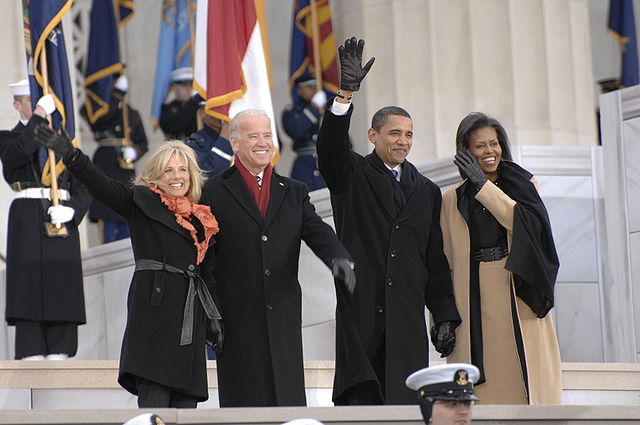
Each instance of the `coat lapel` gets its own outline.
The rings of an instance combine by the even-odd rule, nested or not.
[[[289,186],[280,176],[273,172],[272,174],[270,188],[270,194],[269,201],[267,209],[267,214],[265,223],[264,228],[268,227],[278,211],[284,199]]]
[[[225,173],[223,183],[224,186],[232,196],[238,203],[258,224],[262,225],[264,220],[256,202],[255,202],[240,173],[234,167]]]
[[[367,157],[368,161],[364,168],[364,174],[379,205],[388,217],[390,221],[393,221],[395,217],[395,204],[393,194],[393,182],[381,171],[374,166],[371,158]]]
[[[422,182],[422,176],[414,166],[406,160],[403,166],[403,171],[401,179],[401,185],[405,191],[405,194],[409,193],[406,204],[402,210],[398,215],[398,222],[404,221],[410,218],[415,214],[420,212],[429,199],[429,194],[425,186]]]
[[[159,222],[165,226],[189,239],[191,241],[193,240],[188,231],[177,223],[175,216],[161,201],[158,195],[145,187],[139,186],[134,186],[134,201],[149,218]]]

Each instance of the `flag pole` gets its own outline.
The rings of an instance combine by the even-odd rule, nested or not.
[[[130,139],[130,130],[127,97],[127,91],[124,91],[121,103],[122,107],[122,118],[123,130],[122,147],[128,147],[132,145]],[[121,63],[124,64],[122,74],[125,75],[124,70],[126,66],[126,58],[125,49],[123,48],[121,28],[120,24],[121,20],[120,12],[119,1],[115,0],[113,2],[115,18],[116,18],[116,28],[118,35],[119,54]],[[121,168],[132,169],[135,167],[134,163],[130,160],[123,160],[125,159],[120,157],[118,158]]]
[[[320,57],[319,34],[318,21],[316,0],[310,0],[311,21],[312,31],[313,60],[314,64],[314,69],[315,77],[317,85],[317,91],[323,90],[322,71],[321,61]]]
[[[52,205],[55,206],[59,205],[59,195],[58,188],[56,163],[55,158],[55,154],[53,150],[48,147],[48,162],[50,170],[50,193]],[[48,69],[46,50],[46,40],[44,41],[40,57],[41,63],[41,71],[43,78],[43,95],[49,94]],[[68,231],[65,225],[58,223],[54,224],[46,221],[43,225],[48,236],[57,237],[64,237],[68,236]],[[52,125],[52,119],[50,114],[47,114],[47,120],[51,128]]]
[[[51,199],[53,206],[58,206],[59,202],[56,163],[54,150],[48,148],[48,161],[50,169],[51,182],[50,186],[51,190]],[[43,95],[49,94],[48,73],[48,68],[46,50],[46,40],[42,49],[40,58],[41,62],[41,70],[43,78]],[[52,125],[52,121],[51,116],[47,113],[47,118],[50,128]],[[60,227],[59,223],[56,227]]]

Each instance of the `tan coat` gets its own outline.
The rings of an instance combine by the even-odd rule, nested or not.
[[[516,295],[511,273],[505,269],[506,257],[499,261],[481,262],[479,272],[480,280],[484,367],[486,382],[475,387],[481,404],[559,404],[561,400],[561,369],[559,349],[551,314],[541,319],[517,296],[517,314],[522,332],[529,386],[527,394],[518,355],[514,332],[510,299],[510,292]],[[457,197],[455,188],[446,192],[443,196],[441,223],[444,241],[444,250],[452,270],[452,276],[457,307],[463,322],[456,330],[456,348],[446,361],[471,363],[469,316],[470,246],[469,228],[457,208]],[[515,201],[494,184],[487,181],[475,198],[484,205],[507,231],[510,245],[512,240]]]

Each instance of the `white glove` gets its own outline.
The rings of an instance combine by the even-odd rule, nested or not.
[[[128,80],[126,76],[127,75],[121,75],[116,81],[114,87],[119,90],[125,92],[127,92],[129,86],[128,84]]]
[[[51,94],[47,94],[47,95],[42,96],[37,102],[36,106],[39,106],[43,108],[47,115],[51,114],[56,110],[54,100],[52,95]]]
[[[326,93],[322,90],[316,92],[311,99],[311,103],[319,109],[324,108],[327,101],[327,97]]]
[[[132,162],[136,160],[138,155],[137,154],[137,149],[131,146],[125,146],[121,148],[122,156],[126,161],[130,161]]]
[[[71,221],[73,218],[75,211],[73,208],[69,207],[60,204],[58,205],[49,207],[47,212],[51,218],[51,222],[56,225],[65,223]]]

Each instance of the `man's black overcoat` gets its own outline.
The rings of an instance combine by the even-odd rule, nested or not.
[[[64,238],[46,236],[43,225],[49,218],[47,211],[51,204],[50,200],[32,199],[17,199],[12,202],[9,210],[7,240],[7,293],[5,317],[10,326],[17,320],[29,320],[41,322],[69,322],[83,325],[86,321],[78,226],[88,209],[91,199],[85,187],[65,170],[57,179],[60,188],[69,190],[71,199],[60,203],[75,209],[74,219],[66,224],[69,236]],[[41,173],[38,155],[40,145],[34,140],[32,131],[35,124],[47,121],[34,115],[26,127],[20,123],[11,131],[0,131],[0,152],[5,180],[9,183],[20,182],[24,185],[41,186]]]
[[[129,290],[127,304],[127,319],[120,359],[119,384],[132,393],[136,395],[135,376],[141,377],[196,397],[201,401],[208,399],[206,369],[204,312],[196,297],[193,340],[191,344],[180,346],[181,329],[183,322],[183,312],[190,280],[185,275],[161,271],[137,271],[133,275]],[[159,195],[144,186],[131,186],[106,177],[83,153],[69,168],[76,177],[86,185],[92,195],[126,219],[130,230],[132,247],[135,260],[144,259],[155,260],[188,271],[191,265],[196,273],[201,268],[196,265],[197,253],[193,240],[187,230],[177,224],[175,216],[161,201]],[[214,250],[210,247],[204,261],[211,261]],[[213,292],[211,277],[203,274],[205,281]]]
[[[338,290],[338,303],[336,315],[336,370],[333,399],[338,404],[345,404],[344,391],[357,384],[370,385],[380,393],[381,399],[386,404],[415,404],[415,393],[405,387],[404,381],[409,374],[428,365],[428,342],[424,311],[425,305],[433,315],[436,322],[460,320],[454,301],[449,267],[442,246],[442,234],[439,225],[441,194],[439,187],[422,175],[408,161],[404,162],[401,180],[411,181],[405,206],[397,213],[394,199],[393,178],[374,152],[364,157],[349,150],[348,133],[352,107],[346,116],[336,116],[327,107],[318,140],[318,155],[320,170],[330,190],[337,234],[355,262],[358,286],[352,296]],[[379,350],[384,350],[386,387],[383,394],[371,362]]]
[[[218,375],[220,403],[221,407],[240,406],[276,406],[305,405],[301,327],[301,290],[298,280],[298,264],[301,239],[302,239],[327,266],[334,257],[346,257],[347,253],[330,226],[323,222],[310,202],[306,185],[272,172],[270,198],[265,219],[261,214],[239,171],[234,166],[212,178],[205,187],[202,203],[210,205],[221,229],[217,235],[215,281],[225,327],[224,353],[218,356]]]

